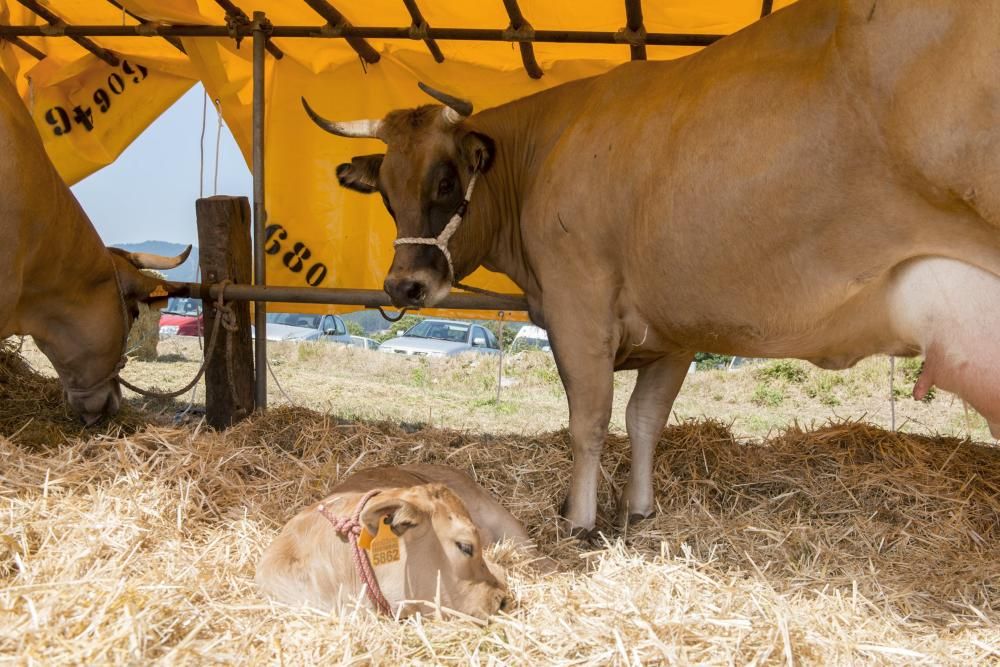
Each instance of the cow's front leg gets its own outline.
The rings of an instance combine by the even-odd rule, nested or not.
[[[572,443],[573,462],[569,490],[561,511],[573,535],[585,536],[595,528],[600,459],[611,414],[613,394],[613,356],[610,345],[606,351],[585,343],[594,340],[577,326],[562,337],[556,334],[553,341],[557,364],[567,395],[569,407],[569,427]]]
[[[634,521],[650,516],[654,510],[654,491],[652,481],[652,471],[654,452],[675,398],[685,378],[693,355],[682,354],[677,356],[664,357],[639,369],[635,386],[629,401],[626,413],[626,425],[631,447],[631,459],[629,480],[619,501],[618,512],[618,525],[623,526],[629,521]]]

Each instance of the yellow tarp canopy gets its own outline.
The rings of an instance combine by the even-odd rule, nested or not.
[[[382,117],[388,110],[430,102],[415,84],[419,80],[470,99],[480,110],[577,78],[600,73],[630,58],[628,45],[534,44],[535,55],[545,75],[536,80],[526,74],[515,43],[439,41],[445,62],[436,64],[423,42],[410,40],[368,40],[381,56],[379,63],[366,65],[342,39],[275,38],[285,58],[267,57],[265,135],[266,202],[271,233],[267,258],[267,284],[379,289],[391,259],[395,228],[378,197],[361,195],[338,187],[334,168],[353,156],[385,150],[378,141],[341,139],[322,132],[306,119],[298,99],[305,94],[316,109],[330,118]],[[185,54],[160,37],[93,38],[93,42],[123,58],[122,64],[113,68],[67,37],[29,37],[24,40],[47,55],[40,61],[8,42],[0,42],[0,66],[16,83],[61,174],[71,184],[114,160],[148,125],[199,79],[222,112],[249,164],[251,147],[252,51],[249,38],[239,46],[230,38],[182,38]],[[760,18],[761,0],[646,0],[642,5],[647,32],[729,34]],[[519,0],[521,11],[536,29],[617,31],[625,25],[624,0]],[[436,28],[505,28],[510,23],[501,0],[417,0],[426,22]],[[163,23],[224,25],[225,13],[214,0],[117,0],[129,13]],[[69,25],[134,25],[138,22],[106,0],[50,0],[42,4]],[[411,20],[402,0],[332,0],[332,4],[356,26],[410,26]],[[249,15],[262,10],[274,25],[320,25],[326,22],[301,0],[238,0],[234,3]],[[14,0],[0,0],[0,24],[44,26],[45,22]],[[517,289],[503,276],[480,270],[466,282],[497,291],[512,292]],[[649,59],[676,58],[696,50],[688,47],[647,46]],[[794,0],[775,0],[774,11]]]

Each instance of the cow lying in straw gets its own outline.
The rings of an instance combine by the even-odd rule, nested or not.
[[[506,539],[530,551],[529,537],[518,521],[464,473],[445,466],[411,465],[398,467],[377,467],[354,474],[337,485],[326,499],[308,507],[292,518],[265,552],[257,570],[257,583],[264,592],[282,602],[325,610],[356,602],[365,591],[367,603],[386,614],[403,616],[433,610],[436,605],[481,619],[508,607],[510,599],[503,570],[484,556],[482,548]]]

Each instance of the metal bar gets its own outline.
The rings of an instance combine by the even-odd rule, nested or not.
[[[416,0],[403,0],[405,6],[411,16],[412,24],[411,28],[415,31],[425,31],[429,26],[420,11],[416,4]],[[441,63],[445,60],[444,56],[434,39],[424,38],[424,42],[436,62]]]
[[[643,21],[643,13],[641,4],[641,0],[625,0],[626,12],[626,28],[633,38],[643,38],[645,34],[645,29]],[[647,57],[645,43],[630,43],[630,54],[632,60],[646,60]]]
[[[773,8],[773,0],[762,0],[762,7],[760,17],[762,18],[768,15],[772,12]]]
[[[121,62],[117,55],[106,49],[99,46],[86,37],[82,36],[71,36],[71,39],[97,57],[113,67],[119,66]],[[41,5],[35,0],[17,0],[20,4],[40,17],[52,26],[65,26],[65,22],[56,14]]]
[[[46,58],[46,54],[22,39],[17,37],[0,37],[0,40],[5,40],[16,46],[24,51],[38,60],[42,60]]]
[[[371,308],[394,308],[388,295],[380,290],[275,286],[232,284],[226,284],[224,297],[228,301],[272,302],[356,306]],[[523,296],[517,294],[487,295],[475,293],[450,293],[435,308],[454,310],[527,311],[527,302]],[[217,299],[224,286],[220,284],[180,283],[187,288],[189,297],[207,300]]]
[[[130,11],[125,8],[115,0],[106,0],[112,5],[144,26],[151,24],[156,24],[156,22],[150,21]],[[186,55],[186,51],[178,38],[166,36],[162,38],[169,43],[177,50]]]
[[[502,0],[511,23],[509,29],[513,33],[520,33],[525,37],[533,37],[534,29],[524,17],[518,5],[516,0]],[[529,41],[519,41],[519,45],[523,66],[530,77],[536,79],[540,78],[544,75],[535,57],[533,46]]]
[[[263,287],[266,283],[266,269],[264,249],[264,240],[266,216],[265,200],[264,139],[265,69],[265,47],[268,40],[268,27],[264,12],[255,11],[253,16],[252,131],[253,193],[253,278],[255,286]],[[266,336],[262,335],[255,338],[255,376],[254,405],[256,410],[264,410],[267,406],[267,347]],[[254,305],[256,331],[266,331],[266,302],[256,301]]]
[[[352,27],[351,23],[334,7],[324,0],[303,0],[307,5],[328,22],[329,26],[339,29],[348,29]],[[380,55],[365,39],[354,36],[345,36],[346,40],[364,62],[371,64],[377,63],[380,59]]]
[[[226,37],[231,34],[225,26],[197,25],[151,26],[146,27],[134,26],[81,25],[71,26],[22,26],[0,25],[0,37],[62,36],[121,37],[135,36]],[[565,43],[586,44],[628,44],[622,32],[559,30],[535,30],[530,38],[508,30],[485,28],[428,28],[427,37],[439,40],[501,42]],[[274,26],[271,30],[271,37],[298,38],[364,38],[410,40],[424,38],[411,35],[410,28],[387,27]],[[665,46],[707,46],[727,36],[720,34],[648,33],[645,41],[646,45]],[[242,37],[252,36],[251,27],[241,27],[235,32]]]
[[[227,13],[227,23],[231,17],[240,24],[245,25],[250,25],[250,20],[247,14],[230,0],[216,0],[216,3]],[[272,42],[268,40],[265,47],[267,50],[275,59],[279,60],[284,57],[284,52]]]

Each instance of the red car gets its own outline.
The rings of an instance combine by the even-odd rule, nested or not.
[[[159,333],[161,337],[177,335],[186,336],[198,336],[200,331],[204,336],[204,323],[200,308],[188,303],[174,303],[172,299],[171,307],[161,313]],[[180,302],[189,300],[176,300]]]

